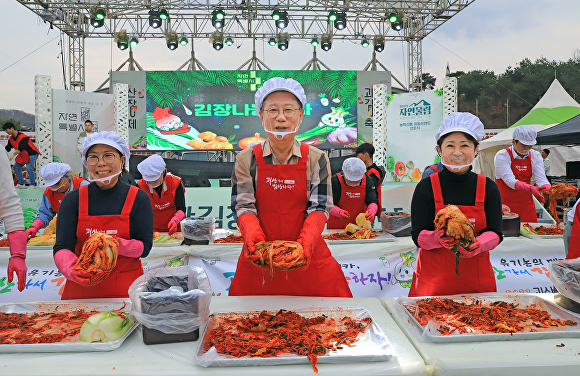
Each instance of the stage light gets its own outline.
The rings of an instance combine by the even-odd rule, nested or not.
[[[158,11],[154,10],[150,10],[149,13],[149,26],[155,29],[161,27],[162,23],[162,19],[161,19]]]
[[[104,24],[104,20],[106,17],[106,9],[102,7],[96,6],[91,8],[90,7],[89,14],[91,27],[92,26],[95,28],[99,28],[103,26]]]
[[[218,51],[222,49],[223,49],[223,33],[219,32],[215,31],[210,38],[210,42],[211,42],[214,49]]]
[[[114,35],[114,40],[117,44],[117,47],[121,50],[126,50],[129,46],[129,38],[126,29],[122,29]]]
[[[328,51],[331,49],[332,45],[332,38],[330,34],[326,33],[321,35],[321,47],[324,51]]]
[[[367,47],[369,46],[369,40],[368,42],[367,38],[363,38],[362,42],[361,43],[362,47],[366,48]]]
[[[311,44],[313,47],[317,47],[319,44],[318,40],[316,37],[311,40]]]
[[[328,21],[330,22],[334,22],[337,18],[337,12],[333,10],[331,10],[328,15]]]
[[[384,50],[385,46],[385,37],[382,35],[375,35],[373,39],[374,49],[377,52],[381,52]]]
[[[278,37],[278,48],[282,51],[284,51],[288,49],[289,45],[289,34],[287,33],[280,33]]]
[[[135,36],[133,36],[130,41],[130,47],[133,48],[137,46],[139,42],[138,38]]]
[[[100,19],[92,18],[90,20],[91,25],[95,28],[99,28],[103,26],[104,24],[104,20]]]
[[[227,36],[225,40],[225,44],[228,46],[232,46],[234,42],[232,37],[231,36]]]
[[[161,20],[165,20],[168,19],[169,16],[167,10],[165,9],[161,9],[158,11],[159,17]]]
[[[219,29],[223,27],[225,22],[225,14],[223,10],[221,9],[217,9],[212,12],[212,25],[217,29]]]
[[[391,12],[388,17],[388,19],[391,24],[397,22],[399,18],[399,17],[396,13],[392,12]]]
[[[288,18],[287,12],[282,10],[275,9],[272,14],[272,18],[275,22],[277,27],[281,29],[283,29],[287,27],[289,21]]]
[[[95,11],[95,18],[99,20],[104,20],[106,16],[106,10],[100,7],[97,7]]]
[[[274,46],[278,43],[277,42],[275,37],[270,37],[269,40],[269,42],[268,42],[270,46]]]
[[[402,21],[398,21],[394,23],[391,23],[391,28],[396,31],[398,31],[402,30],[403,26],[403,22]]]
[[[335,22],[334,20],[334,27],[338,30],[342,30],[346,28],[347,21],[346,18],[346,13],[342,12],[338,13],[337,13]]]
[[[182,46],[186,46],[188,43],[188,38],[184,35],[182,35],[179,42]]]
[[[179,45],[178,40],[178,36],[177,34],[174,30],[170,30],[166,35],[166,42],[167,46],[170,50],[174,50],[177,49]]]

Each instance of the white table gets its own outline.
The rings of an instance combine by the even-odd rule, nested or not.
[[[157,345],[143,345],[140,326],[119,348],[110,352],[70,353],[30,353],[0,354],[0,375],[7,375],[152,375],[269,375],[316,375],[310,364],[255,367],[212,367],[204,368],[194,364],[193,359],[200,341]],[[345,307],[363,307],[367,309],[386,334],[397,352],[397,356],[383,362],[349,363],[331,364],[321,363],[317,365],[320,375],[427,375],[427,369],[421,357],[390,316],[378,299],[370,298],[359,299],[271,296],[267,297],[213,297],[210,308],[212,312],[225,311],[269,310],[340,306]]]

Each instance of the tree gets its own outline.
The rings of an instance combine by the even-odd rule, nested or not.
[[[436,78],[429,73],[422,73],[421,78],[422,76],[422,89],[425,90],[434,90],[435,88]],[[416,83],[419,81],[418,76],[417,76],[414,81]]]
[[[21,121],[18,121],[12,118],[8,119],[0,119],[0,127],[4,125],[5,123],[10,122],[14,124],[17,131],[20,131],[21,127]]]

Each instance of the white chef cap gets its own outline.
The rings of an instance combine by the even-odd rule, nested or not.
[[[284,91],[289,92],[296,96],[302,107],[304,107],[307,101],[304,90],[300,83],[290,78],[286,79],[279,77],[273,77],[265,82],[255,93],[255,98],[256,114],[260,111],[263,103],[267,96],[272,93],[278,91]]]
[[[457,113],[452,113],[446,116],[440,124],[440,126],[436,134],[436,140],[438,141],[443,136],[449,133],[456,132],[463,132],[469,134],[478,142],[482,140],[484,135],[484,126],[478,117],[470,113],[456,112]]]
[[[529,125],[521,125],[516,127],[513,133],[512,138],[520,142],[525,145],[536,145],[536,140],[537,132],[535,128]]]
[[[86,156],[87,152],[93,145],[102,144],[111,146],[118,150],[126,159],[126,163],[125,167],[128,168],[129,164],[130,155],[130,151],[128,146],[126,140],[113,131],[103,131],[94,133],[87,136],[84,141],[82,151],[82,162],[85,167],[87,167]]]
[[[42,178],[45,182],[45,186],[49,187],[54,185],[59,182],[60,179],[67,173],[71,171],[71,167],[65,163],[59,163],[53,162],[46,165],[41,169],[40,174]]]
[[[361,180],[366,173],[366,166],[364,162],[360,159],[355,157],[351,157],[344,160],[342,167],[344,174],[345,178],[351,181],[356,181]]]
[[[137,166],[138,171],[140,172],[144,180],[150,182],[155,181],[160,178],[164,171],[166,167],[164,160],[160,155],[154,154],[140,162]]]

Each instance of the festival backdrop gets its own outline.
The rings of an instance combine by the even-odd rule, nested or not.
[[[113,71],[111,75],[111,88],[110,92],[113,93],[114,84],[119,83],[128,84],[128,95],[127,100],[129,137],[128,142],[130,149],[136,149],[145,150],[147,146],[146,137],[146,71]]]
[[[391,73],[388,71],[359,71],[357,75],[357,127],[359,144],[361,143],[368,142],[373,143],[373,85],[382,84],[387,85],[387,93],[391,94]]]
[[[387,174],[385,182],[416,182],[420,180],[425,167],[438,161],[438,155],[435,149],[436,143],[435,136],[443,117],[443,110],[442,91],[426,91],[391,95],[387,95],[387,157],[386,166]]]

